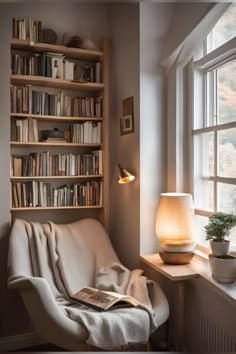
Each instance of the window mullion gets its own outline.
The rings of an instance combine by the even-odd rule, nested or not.
[[[214,83],[213,86],[214,90],[213,88],[214,102],[214,121],[215,125],[218,125],[219,121],[218,116],[218,94],[217,96],[218,89],[218,85],[217,70],[212,71],[214,72],[214,80],[213,78]]]
[[[209,122],[210,108],[210,102],[208,94],[209,90],[209,78],[207,74],[205,72],[204,76],[203,93],[203,105],[204,109],[203,114],[204,114],[203,119],[203,128],[205,128],[209,126]]]
[[[213,96],[214,104],[214,119],[216,126],[218,123],[218,105],[217,86],[217,71],[214,71],[214,80],[213,78],[214,84]],[[218,135],[217,131],[214,131],[214,177],[217,177],[218,173]],[[214,193],[213,204],[214,211],[215,213],[218,209],[218,200],[217,183],[216,179],[214,179],[213,186],[213,191],[214,189],[213,195]]]
[[[214,133],[214,177],[215,177],[217,176],[217,172],[218,158],[218,138],[216,130]],[[218,200],[217,187],[217,183],[216,179],[214,178],[213,185],[213,208],[214,212],[216,212],[218,208]]]
[[[211,126],[204,128],[203,128],[192,130],[192,135],[195,135],[209,132],[216,131],[221,131],[229,129],[236,128],[236,121],[233,122],[223,123],[216,126]]]

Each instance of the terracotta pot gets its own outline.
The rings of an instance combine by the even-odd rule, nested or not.
[[[226,240],[222,242],[219,242],[211,240],[210,243],[211,248],[212,252],[213,255],[218,256],[224,255],[228,254],[229,250],[230,242]]]

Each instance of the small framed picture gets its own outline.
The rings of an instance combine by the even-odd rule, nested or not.
[[[121,117],[121,135],[126,134],[133,132],[133,128],[132,115],[126,115],[128,116]]]
[[[127,98],[122,101],[122,116],[120,119],[120,134],[122,135],[129,134],[133,132],[134,132],[134,124],[133,105],[133,96]]]

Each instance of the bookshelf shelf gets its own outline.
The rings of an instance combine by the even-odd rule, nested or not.
[[[91,121],[98,122],[103,120],[103,117],[81,117],[65,116],[61,116],[43,115],[34,114],[24,113],[11,113],[10,116],[12,118],[28,118],[30,117],[38,120],[47,121],[71,121]]]
[[[18,28],[19,21],[14,17],[12,29],[14,37],[19,37],[11,40],[11,64],[10,89],[11,103],[10,123],[11,127],[10,144],[11,151],[10,170],[11,193],[10,198],[11,211],[13,219],[16,212],[24,212],[27,219],[27,212],[52,210],[51,216],[58,210],[79,210],[73,214],[73,218],[77,221],[80,217],[97,217],[108,230],[109,222],[109,75],[108,40],[101,40],[100,50],[91,50],[69,47],[59,44],[39,43],[42,21],[20,20],[26,25]],[[58,141],[52,141],[52,136],[58,136]],[[19,38],[34,38],[35,41],[27,40]],[[24,32],[24,28],[29,28],[29,32]],[[60,135],[52,134],[54,130]]]
[[[10,177],[11,181],[22,181],[27,180],[25,181],[38,180],[54,180],[52,179],[59,180],[66,180],[77,179],[75,180],[82,179],[92,179],[103,178],[103,175],[80,175],[78,176],[16,176],[12,176]]]
[[[17,142],[13,141],[9,143],[12,146],[19,146],[17,147],[23,146],[21,147],[30,146],[49,146],[74,147],[94,147],[94,148],[98,147],[102,147],[102,144],[95,144],[77,143],[65,143],[57,142],[59,143],[53,142],[52,143],[46,142]]]
[[[103,206],[95,205],[91,205],[89,206],[70,206],[52,207],[26,207],[16,208],[12,208],[9,210],[13,212],[18,211],[32,211],[49,210],[53,210],[70,209],[100,209],[104,208]]]
[[[86,82],[83,83],[61,79],[56,79],[48,77],[39,76],[19,75],[11,75],[11,83],[15,85],[28,85],[44,87],[57,88],[68,90],[92,91],[100,91],[104,89],[104,84],[100,83]]]
[[[31,42],[28,40],[13,39],[11,42],[11,47],[15,49],[25,50],[29,50],[33,52],[42,52],[51,51],[55,53],[61,53],[72,59],[95,60],[101,59],[103,56],[103,52],[99,51],[88,50],[80,48],[76,48],[66,47],[62,45],[54,45],[43,43],[39,43]]]

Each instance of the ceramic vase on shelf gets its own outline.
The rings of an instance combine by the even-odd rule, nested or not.
[[[99,51],[99,49],[97,45],[95,43],[89,36],[87,33],[86,36],[82,39],[81,48],[91,50]]]

